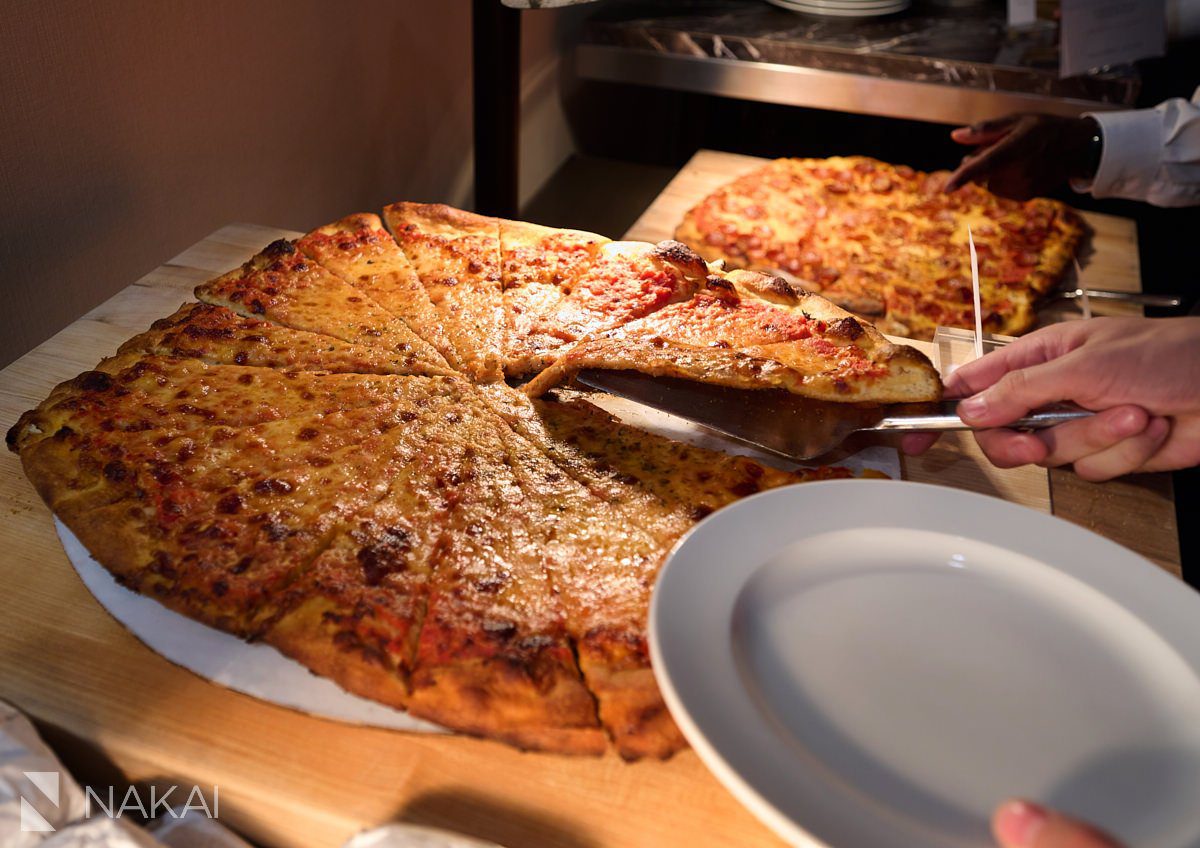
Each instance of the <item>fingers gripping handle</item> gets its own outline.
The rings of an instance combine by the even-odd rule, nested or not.
[[[958,401],[944,401],[940,413],[924,415],[892,416],[883,418],[870,429],[878,431],[943,431],[976,429],[963,422],[956,412]],[[1094,412],[1072,405],[1065,404],[1036,411],[1011,423],[1004,425],[1005,429],[1030,430],[1042,429],[1075,420],[1092,416]]]

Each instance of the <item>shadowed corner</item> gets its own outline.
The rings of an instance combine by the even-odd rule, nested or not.
[[[542,812],[509,804],[499,799],[468,791],[434,791],[417,795],[394,816],[396,822],[451,830],[464,836],[492,842],[505,848],[521,845],[554,846],[558,848],[595,848],[599,843],[580,834],[577,827],[572,827],[567,819],[550,818]]]

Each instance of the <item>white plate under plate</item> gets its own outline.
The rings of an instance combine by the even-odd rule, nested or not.
[[[1200,595],[1138,556],[1073,524],[990,497],[937,486],[852,479],[776,489],[736,503],[702,522],[677,546],[660,575],[652,602],[650,640],[654,669],[667,703],[686,737],[721,781],[767,824],[792,843],[806,846],[991,848],[987,822],[993,806],[1011,796],[1035,798],[1095,822],[1141,848],[1198,848],[1200,836]]]

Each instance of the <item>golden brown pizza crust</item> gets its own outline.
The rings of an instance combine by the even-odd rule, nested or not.
[[[347,614],[345,608],[323,595],[303,596],[298,605],[279,615],[262,636],[263,641],[304,665],[314,673],[331,679],[348,692],[400,709],[407,709],[409,698],[407,677],[403,669],[393,663],[392,658],[373,643],[356,639],[352,630],[337,629],[336,622]]]
[[[386,211],[397,241],[390,241],[373,215],[354,215],[313,231],[298,243],[278,241],[238,269],[197,288],[201,303],[186,304],[89,371],[56,387],[9,430],[8,441],[40,495],[119,582],[193,618],[248,639],[260,639],[350,691],[460,731],[535,750],[599,755],[611,744],[624,758],[665,757],[685,745],[655,686],[644,639],[651,587],[666,553],[679,536],[713,510],[761,489],[840,473],[830,470],[787,472],[643,433],[570,393],[537,401],[497,380],[503,369],[519,374],[570,348],[539,380],[550,386],[587,360],[764,387],[782,383],[816,391],[839,375],[806,373],[799,356],[746,314],[795,325],[817,322],[845,360],[904,361],[877,334],[769,277],[711,274],[700,255],[676,242],[648,245],[488,218],[436,205],[397,204]],[[734,302],[749,304],[725,330],[745,351],[665,340],[649,326],[712,316]]]
[[[569,673],[569,667],[559,660],[541,664],[536,657],[517,661],[502,657],[468,660],[418,671],[413,677],[413,691],[407,707],[412,714],[465,733],[505,741],[524,749],[552,751],[574,754],[603,754],[607,746],[604,732],[597,721],[595,704],[578,676]]]
[[[619,754],[628,761],[648,757],[664,759],[685,748],[687,744],[664,703],[648,661],[641,657],[615,658],[606,648],[590,645],[586,639],[580,646],[580,664],[598,701],[600,716]]]

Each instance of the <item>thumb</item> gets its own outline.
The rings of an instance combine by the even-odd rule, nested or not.
[[[1010,371],[988,388],[959,402],[957,410],[963,421],[975,427],[1001,427],[1014,421],[1032,410],[1052,403],[1071,399],[1071,394],[1079,387],[1072,385],[1069,357],[1064,357],[1050,362]]]
[[[1118,842],[1095,828],[1056,812],[1026,801],[1009,801],[999,806],[993,815],[992,828],[996,839],[1002,848],[1121,848]]]

